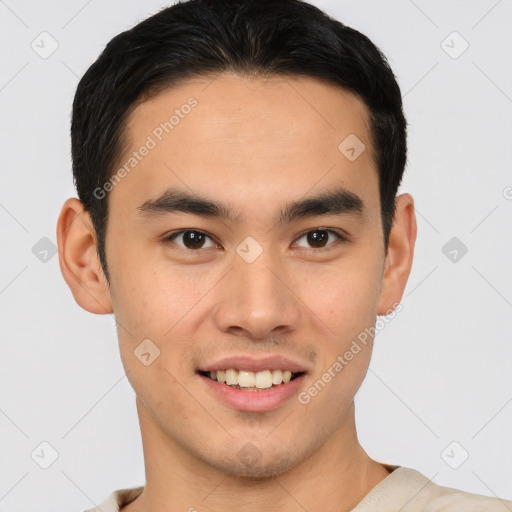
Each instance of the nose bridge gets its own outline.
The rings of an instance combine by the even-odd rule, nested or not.
[[[262,255],[255,261],[251,263],[243,261],[238,261],[236,266],[237,278],[241,285],[237,291],[239,299],[248,305],[250,304],[255,313],[259,310],[263,312],[271,307],[277,305],[273,303],[280,301],[283,290],[275,289],[283,286],[276,277],[276,265],[273,264],[275,259],[268,252],[266,256]],[[274,271],[271,270],[274,266]]]
[[[268,247],[258,249],[252,240],[248,240],[241,243],[235,256],[229,282],[225,290],[222,301],[216,312],[216,320],[220,329],[227,331],[240,331],[246,336],[254,338],[263,338],[271,334],[274,330],[295,329],[300,318],[299,303],[287,284],[284,268],[276,254]]]

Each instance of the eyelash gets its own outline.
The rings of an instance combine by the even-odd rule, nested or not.
[[[343,242],[347,243],[350,239],[333,230],[326,228],[319,227],[317,228],[311,229],[304,232],[295,239],[295,241],[299,240],[308,234],[313,232],[320,231],[335,235],[338,243],[334,242],[323,248],[309,248],[314,252],[323,252],[327,251]],[[170,242],[174,242],[174,239],[183,234],[189,231],[203,235],[209,238],[216,243],[214,239],[207,233],[198,229],[189,228],[176,231],[166,236],[161,240],[165,244]],[[197,253],[212,248],[187,249],[189,248],[182,247],[176,244],[178,248],[177,250],[189,253]]]

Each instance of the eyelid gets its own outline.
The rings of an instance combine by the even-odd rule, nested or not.
[[[294,243],[301,238],[311,232],[318,231],[323,231],[334,234],[337,238],[339,243],[346,243],[350,241],[350,237],[345,232],[341,233],[334,229],[322,226],[319,227],[311,228],[304,231],[301,234],[297,235],[293,242]],[[177,237],[188,231],[193,231],[201,234],[212,240],[216,245],[221,245],[214,237],[205,231],[194,228],[187,228],[166,234],[162,239],[162,243],[172,242]],[[196,249],[189,249],[185,247],[182,247],[176,244],[178,250],[190,253],[197,253],[206,251],[207,249],[211,249],[213,247]],[[319,248],[305,248],[315,252],[326,251],[333,247],[339,245],[335,242],[325,247]]]
[[[315,252],[326,251],[335,247],[341,243],[346,243],[350,241],[350,237],[344,232],[341,233],[334,229],[323,226],[321,226],[314,228],[305,230],[302,234],[299,235],[295,238],[294,243],[298,240],[306,235],[311,232],[320,231],[324,231],[333,234],[337,237],[337,241],[334,242],[325,247],[319,248],[310,248],[308,249]]]
[[[207,237],[211,239],[215,244],[220,245],[218,241],[216,241],[214,237],[205,231],[199,229],[193,228],[187,228],[179,230],[167,234],[161,239],[164,244],[170,242],[174,242],[174,238],[178,237],[188,231],[192,231],[198,233]],[[203,252],[208,249],[212,249],[212,247],[196,249],[189,249],[185,247],[182,247],[175,243],[177,250],[182,251],[189,253],[196,253]]]

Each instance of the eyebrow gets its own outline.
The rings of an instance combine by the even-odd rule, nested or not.
[[[314,196],[303,198],[286,204],[273,220],[275,224],[281,225],[294,222],[300,219],[309,218],[324,215],[347,215],[363,217],[365,210],[364,201],[356,194],[343,187],[337,187]],[[168,189],[158,198],[146,201],[138,208],[146,218],[152,218],[170,213],[181,212],[192,214],[207,218],[217,218],[235,223],[238,217],[230,206],[189,192],[177,189]]]

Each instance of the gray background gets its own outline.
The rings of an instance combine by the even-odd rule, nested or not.
[[[416,198],[419,231],[415,261],[402,304],[404,309],[379,333],[368,376],[357,397],[358,430],[364,447],[375,460],[419,469],[434,482],[472,492],[512,499],[512,379],[511,364],[512,250],[512,187],[510,142],[512,101],[511,35],[512,5],[511,0],[447,1],[394,0],[385,2],[319,0],[312,2],[340,20],[368,35],[386,54],[402,88],[409,127],[409,159],[402,190]],[[1,158],[0,217],[2,240],[0,275],[1,340],[0,451],[0,511],[82,510],[102,501],[112,490],[144,484],[143,458],[134,397],[119,358],[113,316],[94,316],[77,307],[60,273],[54,248],[56,220],[64,199],[75,194],[71,176],[69,129],[71,104],[78,80],[112,37],[167,5],[159,1],[0,1],[0,149]],[[59,456],[46,470],[39,466],[51,463],[52,449],[40,443],[48,442]],[[51,55],[40,55],[52,49],[53,39],[59,46]]]

